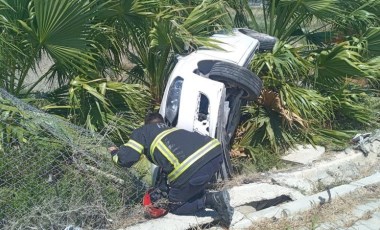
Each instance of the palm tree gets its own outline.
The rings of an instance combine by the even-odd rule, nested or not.
[[[37,0],[17,1],[3,0],[0,4],[0,10],[4,20],[0,21],[2,30],[0,42],[3,44],[0,56],[4,61],[1,66],[3,75],[2,86],[14,94],[26,97],[34,91],[35,87],[46,79],[58,82],[59,88],[54,92],[47,94],[48,104],[44,108],[53,113],[58,113],[70,118],[75,122],[97,131],[101,130],[110,122],[116,119],[118,111],[128,111],[140,118],[151,104],[149,98],[151,93],[154,106],[159,103],[170,71],[173,66],[175,54],[185,52],[185,46],[211,45],[210,41],[204,37],[217,30],[231,27],[231,18],[223,1],[199,1],[191,2],[151,0],[147,1],[137,0],[133,1],[103,0],[87,1],[83,0],[43,1]],[[28,73],[36,70],[43,57],[50,59],[54,64],[31,85],[27,83]],[[137,122],[117,119],[127,131]],[[134,65],[132,69],[122,69],[125,57]],[[11,49],[12,59],[6,56]],[[138,85],[129,85],[133,83],[141,83]]]
[[[265,88],[259,101],[259,105],[249,105],[245,111],[247,118],[241,129],[247,133],[238,140],[237,146],[251,146],[265,143],[277,151],[294,144],[296,140],[302,140],[313,143],[320,141],[336,141],[347,140],[348,135],[335,129],[357,128],[362,129],[374,121],[373,112],[364,105],[365,95],[371,95],[372,91],[362,87],[371,88],[379,82],[379,75],[377,69],[379,64],[377,44],[379,44],[379,23],[378,10],[380,1],[365,0],[359,1],[317,1],[309,0],[293,1],[269,0],[263,1],[260,9],[251,9],[247,4],[234,6],[239,11],[235,22],[274,36],[280,39],[272,51],[258,55],[253,61],[252,66],[253,71],[263,78]],[[342,126],[339,121],[350,121],[348,125]]]
[[[13,70],[13,75],[7,81],[7,89],[14,94],[30,93],[37,83],[30,86],[25,86],[25,80],[29,71],[37,68],[43,54],[53,60],[54,64],[44,75],[40,77],[38,82],[50,76],[58,75],[58,78],[70,78],[70,76],[77,74],[89,74],[95,69],[93,64],[95,57],[95,53],[90,52],[86,47],[90,45],[86,38],[89,25],[87,21],[91,18],[93,13],[92,4],[88,4],[83,1],[19,1],[2,1],[3,6],[1,12],[5,19],[2,33],[2,37],[10,43],[20,51],[17,56],[8,60],[8,69]]]
[[[210,45],[210,42],[205,37],[216,30],[231,27],[231,21],[223,1],[198,1],[194,2],[184,1],[169,1],[155,0],[147,1],[138,0],[129,2],[121,1],[110,1],[111,7],[107,10],[114,12],[113,16],[106,21],[108,25],[119,30],[124,38],[124,49],[128,58],[135,66],[128,73],[128,82],[138,82],[147,86],[152,94],[155,104],[159,103],[168,77],[174,63],[175,55],[185,52],[185,46],[193,46]],[[102,15],[110,13],[106,11]]]
[[[13,94],[23,97],[28,97],[39,83],[46,79],[57,82],[59,87],[55,92],[46,95],[48,100],[51,104],[45,108],[69,117],[76,123],[85,125],[92,130],[100,131],[110,122],[117,120],[123,124],[116,130],[116,134],[136,123],[134,119],[116,118],[119,110],[140,114],[145,113],[150,95],[140,85],[131,85],[106,80],[111,70],[120,69],[121,62],[120,58],[120,50],[114,49],[117,45],[111,46],[116,33],[98,21],[97,12],[102,10],[107,5],[98,1],[78,1],[68,0],[58,1],[22,0],[10,1],[5,0],[0,2],[1,19],[0,56],[2,60],[1,70],[2,76],[1,86]],[[28,74],[38,68],[43,57],[50,59],[53,63],[46,72],[39,76],[36,82],[28,84]]]

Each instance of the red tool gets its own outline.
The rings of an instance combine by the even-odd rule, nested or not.
[[[155,206],[151,199],[151,195],[150,195],[153,190],[154,189],[149,189],[145,194],[143,198],[142,203],[145,209],[145,215],[150,218],[157,218],[166,215],[168,212],[168,210],[158,207]]]

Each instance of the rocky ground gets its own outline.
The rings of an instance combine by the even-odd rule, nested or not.
[[[380,138],[380,129],[370,134],[359,135],[355,138],[353,145],[343,151],[335,152],[325,152],[324,147],[300,146],[295,150],[289,152],[283,159],[292,162],[297,166],[285,170],[272,172],[241,178],[240,183],[249,183],[232,186],[229,190],[231,198],[231,205],[235,208],[233,221],[229,229],[380,229]],[[124,226],[120,229],[163,229],[167,230],[204,229],[226,229],[218,225],[218,215],[210,209],[195,216],[178,216],[169,214],[162,218],[152,220],[137,224]]]

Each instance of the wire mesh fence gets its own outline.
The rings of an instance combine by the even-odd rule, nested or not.
[[[11,229],[40,228],[61,229],[69,225],[85,226],[91,228],[106,228],[111,224],[114,213],[120,212],[120,208],[128,209],[138,202],[146,186],[132,170],[122,170],[113,165],[107,152],[107,147],[114,144],[104,135],[99,135],[72,124],[57,116],[48,114],[16,98],[0,87],[0,228]]]

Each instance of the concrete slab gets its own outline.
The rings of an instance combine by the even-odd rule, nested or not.
[[[234,210],[233,217],[231,223],[231,225],[233,225],[237,223],[245,218],[245,215],[238,211]]]
[[[332,189],[328,193],[327,191],[318,193],[310,196],[305,197],[295,201],[287,203],[277,206],[268,208],[251,214],[246,217],[252,222],[251,223],[262,220],[268,218],[278,218],[290,216],[309,210],[322,202],[327,202],[331,199],[335,199],[337,197],[343,196],[347,194],[365,186],[373,184],[380,183],[380,173],[376,173],[372,175],[363,179],[353,182],[349,184],[339,186]],[[237,229],[248,228],[252,225],[245,219],[243,219],[232,226],[232,229]]]
[[[184,230],[196,227],[203,224],[211,223],[213,220],[218,218],[217,213],[211,210],[205,210],[207,211],[197,213],[197,216],[181,216],[175,215],[170,213],[165,216],[164,217],[152,220],[132,226],[125,228],[131,230],[145,230],[149,229],[160,230]]]
[[[235,211],[237,211],[243,214],[244,215],[246,215],[254,212],[257,210],[253,207],[248,205],[243,205],[245,206],[240,206],[235,208]]]
[[[276,173],[269,176],[279,185],[296,189],[303,192],[303,194],[308,195],[312,194],[325,187],[330,187],[338,184],[347,183],[372,173],[371,169],[377,167],[379,160],[376,154],[369,154],[366,158],[360,150],[355,150],[351,149],[347,153],[343,151],[335,154],[327,160],[317,162],[310,166],[304,166],[292,172]]]
[[[305,165],[310,164],[314,161],[319,159],[323,154],[325,151],[325,147],[319,146],[313,147],[313,146],[309,144],[307,145],[296,145],[295,148],[291,149],[287,152],[285,156],[281,157],[284,161],[285,160],[298,163],[303,164]]]
[[[357,222],[352,226],[348,229],[353,230],[360,230],[364,229],[375,230],[379,230],[380,228],[380,212],[375,212],[377,213],[372,214],[372,217],[366,220],[361,220]]]
[[[293,189],[271,184],[263,183],[251,183],[253,184],[242,185],[244,186],[235,187],[229,190],[230,195],[231,199],[231,206],[236,207],[254,202],[255,201],[259,201],[272,199],[278,197],[282,195],[287,195],[293,200],[297,200],[304,197],[301,193]]]
[[[379,209],[380,209],[380,200],[378,200],[376,201],[368,202],[368,203],[360,205],[356,207],[355,208],[351,214],[358,218],[362,218],[365,215],[369,213],[371,213]],[[380,225],[379,226],[380,228]]]
[[[372,213],[376,213],[376,211],[380,209],[380,200],[369,200],[367,203],[367,201],[357,206],[353,207],[352,211],[339,216],[335,217],[336,221],[323,223],[319,225],[316,229],[317,230],[338,229],[345,229],[348,227],[345,227],[347,223],[354,223],[368,218],[367,215],[371,216]],[[363,197],[364,200],[367,197]]]

